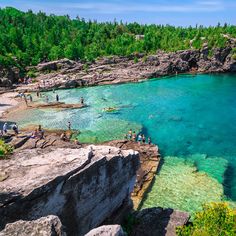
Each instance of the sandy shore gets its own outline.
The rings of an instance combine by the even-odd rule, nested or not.
[[[13,92],[6,92],[8,93],[1,94],[0,97],[0,119],[2,119],[4,115],[4,113],[5,113],[10,110],[14,108],[15,107],[19,106],[20,102],[21,101],[19,101],[14,97],[19,93]]]

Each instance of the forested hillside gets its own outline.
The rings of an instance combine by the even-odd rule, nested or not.
[[[52,15],[48,16],[44,13],[40,12],[36,14],[29,10],[26,14],[16,9],[8,7],[0,10],[0,64],[5,66],[14,65],[22,69],[30,65],[35,65],[39,62],[53,60],[61,58],[93,60],[100,56],[117,55],[128,55],[134,53],[145,53],[149,54],[154,53],[158,50],[173,51],[184,49],[188,49],[192,47],[197,49],[208,43],[209,48],[216,47],[224,47],[227,41],[225,35],[236,38],[236,26],[228,25],[205,28],[201,26],[185,28],[169,26],[155,25],[141,25],[137,23],[131,23],[127,24],[114,22],[100,23],[92,21],[87,21],[79,18],[72,20],[67,16],[58,16]],[[137,39],[136,35],[144,35],[144,37]]]

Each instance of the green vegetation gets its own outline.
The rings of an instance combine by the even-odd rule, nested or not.
[[[123,230],[128,234],[126,235],[131,235],[133,229],[135,225],[137,225],[139,223],[137,219],[136,219],[134,215],[130,214],[124,219],[124,221],[122,225]]]
[[[12,146],[11,146],[7,144],[4,144],[6,143],[2,140],[0,140],[0,159],[4,158],[5,156],[12,153],[13,151],[13,150]]]
[[[193,223],[191,225],[178,228],[176,233],[180,236],[217,236],[215,235],[222,236],[232,236],[236,235],[236,211],[229,208],[228,204],[226,203],[211,203],[211,204],[203,206],[203,211],[196,213]]]
[[[236,37],[236,26],[226,25],[206,28],[202,26],[190,27],[186,28],[160,25],[141,25],[137,23],[131,23],[127,24],[114,22],[99,23],[95,21],[86,21],[78,17],[72,20],[67,16],[63,16],[47,15],[42,12],[35,14],[30,10],[25,13],[10,7],[0,9],[0,64],[4,66],[16,66],[24,71],[26,66],[35,65],[40,62],[58,59],[66,57],[75,60],[81,59],[85,60],[92,61],[98,57],[113,55],[128,55],[136,53],[146,53],[144,54],[154,53],[158,50],[173,51],[190,48],[191,46],[195,48],[201,48],[206,41],[210,48],[217,47],[224,47],[227,40],[222,34],[226,34],[232,37]],[[144,35],[143,39],[136,39],[134,35]]]
[[[233,51],[233,55],[232,57],[235,61],[236,59],[236,48],[233,48],[232,53]]]

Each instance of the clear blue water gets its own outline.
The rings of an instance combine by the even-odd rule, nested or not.
[[[82,133],[79,139],[87,141],[103,141],[114,138],[122,138],[125,132],[131,128],[137,131],[141,130],[147,136],[151,136],[153,143],[158,144],[163,157],[168,156],[181,157],[188,160],[192,158],[196,167],[218,181],[224,188],[225,195],[236,202],[236,74],[221,74],[219,75],[181,75],[164,79],[155,79],[139,83],[95,87],[57,91],[61,100],[67,103],[74,103],[79,102],[81,96],[85,97],[85,102],[89,107],[79,110],[31,110],[19,116],[21,125],[36,124],[41,124],[48,128],[66,128],[66,123],[70,120],[74,129],[79,129]],[[113,113],[107,113],[102,110],[106,107],[118,107],[117,111]],[[217,178],[213,174],[214,168],[223,170],[218,172],[223,174]],[[210,161],[209,157],[213,158],[216,157],[227,161],[227,165],[221,161]],[[195,154],[204,154],[205,158],[197,160]],[[54,100],[55,94],[50,91],[48,94],[51,100]]]

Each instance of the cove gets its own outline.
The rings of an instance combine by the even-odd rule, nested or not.
[[[27,126],[31,124],[41,124],[44,128],[57,129],[65,129],[68,121],[72,121],[72,128],[80,130],[79,140],[85,142],[101,142],[113,139],[121,139],[130,128],[136,131],[144,133],[146,137],[152,137],[152,142],[158,144],[163,158],[163,164],[158,174],[151,190],[143,203],[142,208],[154,206],[172,207],[176,209],[194,212],[201,208],[201,204],[210,201],[230,200],[233,204],[236,200],[236,74],[205,75],[181,75],[159,79],[154,79],[139,83],[103,86],[57,91],[62,101],[68,103],[78,103],[82,95],[88,107],[80,110],[46,110],[42,109],[20,112],[15,119],[21,126]],[[105,107],[117,107],[116,112],[103,112]],[[49,100],[55,100],[54,92],[48,92]]]

